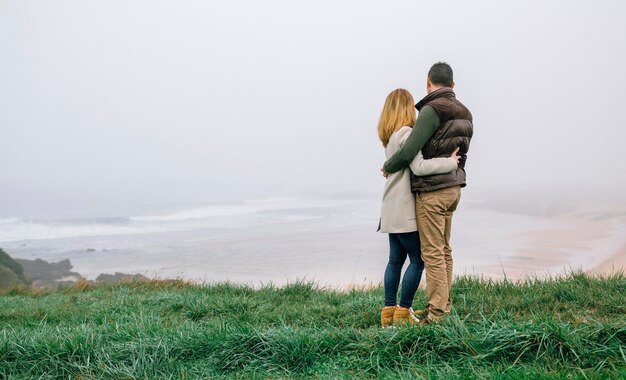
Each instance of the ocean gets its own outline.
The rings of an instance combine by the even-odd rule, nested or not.
[[[31,259],[39,258],[52,262],[70,258],[75,270],[88,279],[93,279],[102,273],[138,273],[155,278],[182,278],[204,283],[228,281],[256,286],[271,283],[279,285],[300,280],[314,281],[323,286],[340,287],[375,285],[381,283],[388,252],[387,235],[376,232],[380,207],[378,197],[344,196],[276,198],[205,204],[116,205],[103,203],[99,208],[57,205],[44,212],[3,211],[0,217],[0,246],[13,257]],[[596,207],[542,208],[508,208],[471,195],[463,198],[453,220],[452,240],[455,274],[499,279],[562,274],[570,270],[593,268],[619,250],[626,242],[624,234],[626,223],[625,213]]]

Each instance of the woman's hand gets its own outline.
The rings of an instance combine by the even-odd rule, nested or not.
[[[454,158],[456,160],[457,164],[459,163],[461,156],[458,155],[458,153],[460,149],[460,147],[457,147],[451,155],[450,157]]]
[[[384,166],[379,170],[381,171],[383,176],[386,178],[388,178],[389,174],[389,173],[384,170]]]

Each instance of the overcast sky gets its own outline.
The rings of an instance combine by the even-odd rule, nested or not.
[[[45,201],[101,198],[164,201],[246,199],[320,192],[381,192],[384,181],[378,172],[385,158],[375,129],[386,94],[399,86],[410,90],[417,101],[425,95],[426,72],[435,61],[444,60],[454,68],[457,97],[473,111],[475,131],[467,166],[469,186],[523,185],[537,190],[545,187],[576,191],[577,184],[626,190],[624,167],[626,85],[626,7],[622,1],[278,1],[50,1],[0,0],[0,205],[25,200]]]

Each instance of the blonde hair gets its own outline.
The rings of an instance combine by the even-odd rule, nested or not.
[[[386,147],[392,134],[404,126],[413,126],[416,120],[416,111],[414,107],[414,101],[412,96],[406,89],[397,89],[388,94],[386,99],[384,105],[378,124],[378,133],[379,137],[382,142],[384,147]]]

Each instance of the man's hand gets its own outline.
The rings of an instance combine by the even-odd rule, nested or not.
[[[380,170],[385,178],[388,178],[389,174],[389,173],[384,170],[384,166],[383,168],[382,166]]]
[[[461,157],[458,153],[459,153],[460,147],[457,147],[453,153],[452,153],[450,157],[454,158],[456,160],[457,164],[459,164]]]

